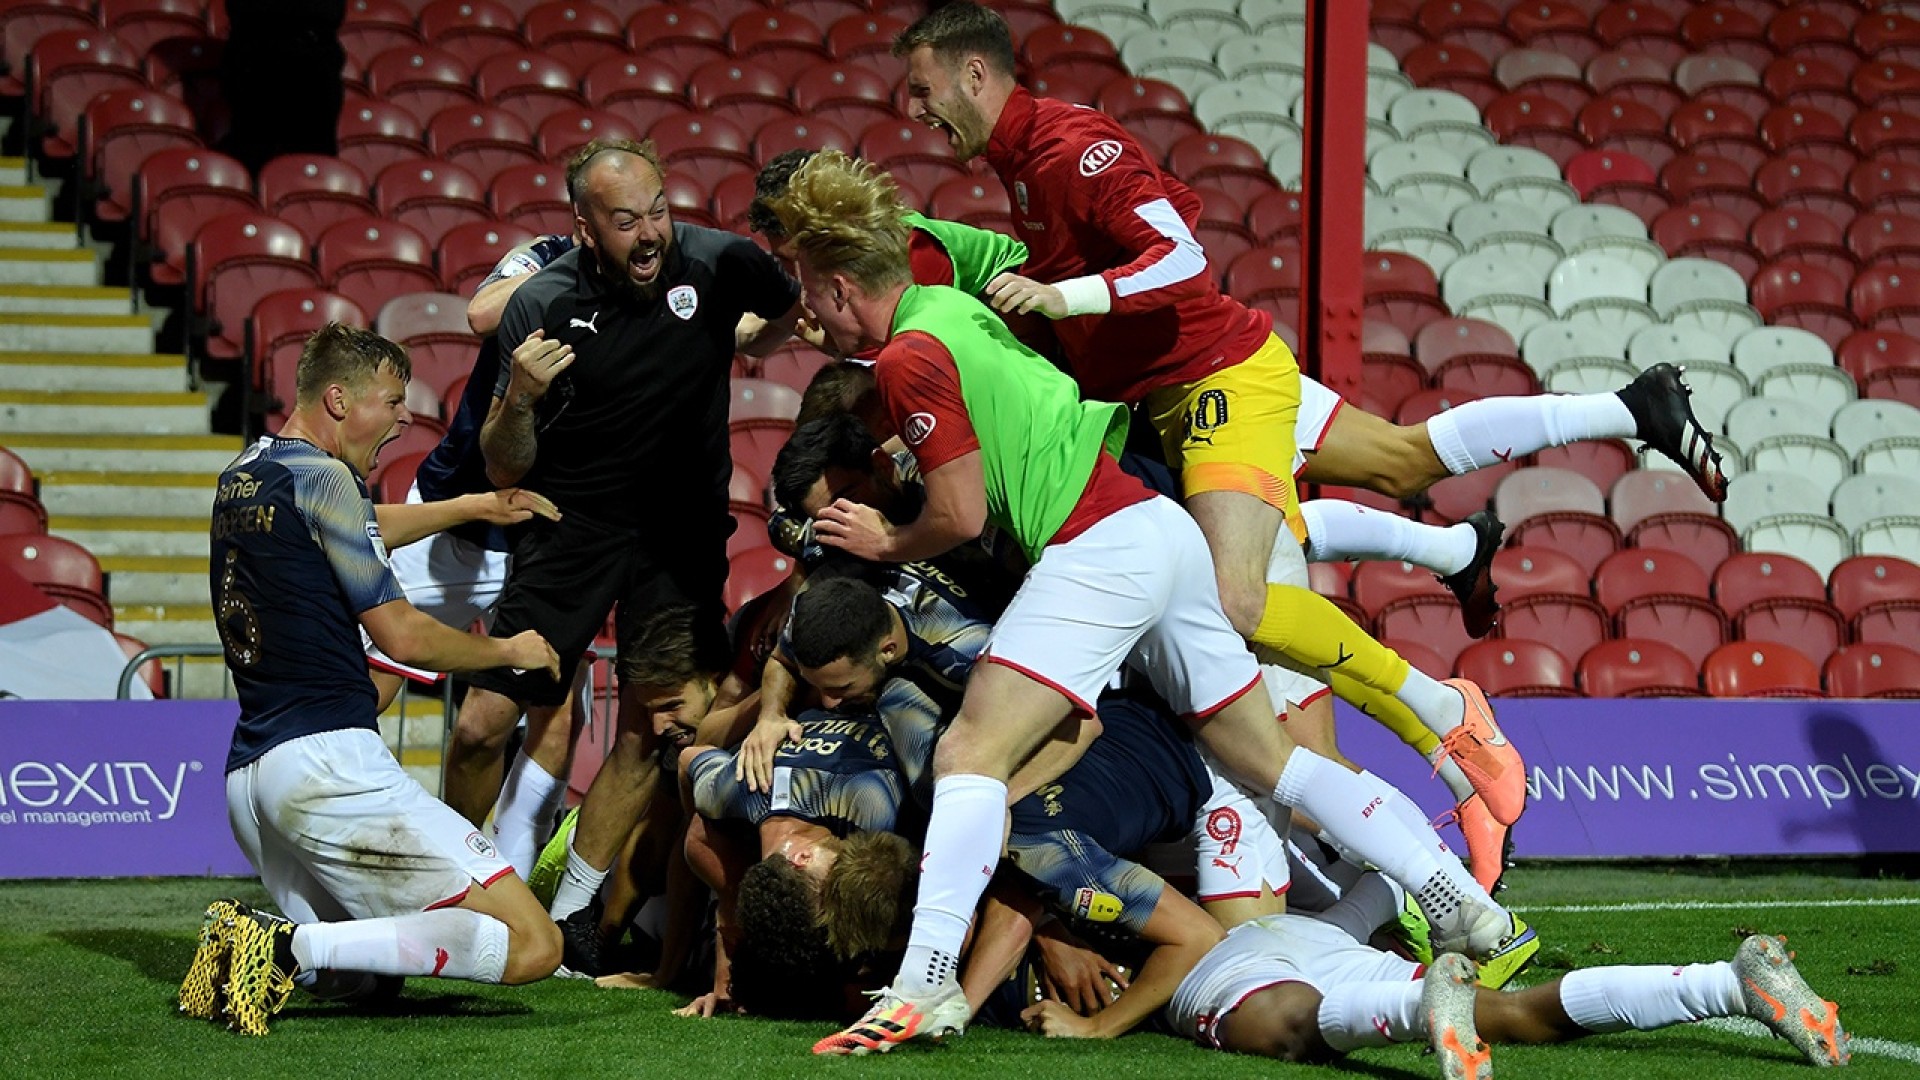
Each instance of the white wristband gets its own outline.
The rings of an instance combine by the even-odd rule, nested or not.
[[[1090,275],[1061,281],[1055,286],[1060,292],[1066,305],[1068,316],[1097,315],[1109,312],[1112,298],[1107,282],[1100,275]]]

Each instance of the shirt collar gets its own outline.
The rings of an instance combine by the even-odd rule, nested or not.
[[[1030,92],[1023,87],[1016,86],[1009,97],[990,136],[986,153],[989,163],[998,171],[1002,171],[1002,162],[1013,164],[1032,144],[1031,131],[1034,124],[1035,100]]]

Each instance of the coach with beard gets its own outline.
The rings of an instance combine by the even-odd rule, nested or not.
[[[537,627],[563,659],[561,676],[501,669],[480,673],[461,711],[455,738],[503,744],[522,706],[563,702],[582,654],[613,610],[621,654],[628,654],[632,629],[648,612],[672,604],[690,604],[700,613],[698,631],[724,650],[722,591],[727,573],[730,367],[735,351],[768,352],[787,338],[800,312],[798,287],[774,259],[741,235],[671,221],[659,158],[650,142],[594,141],[568,164],[568,185],[581,246],[557,259],[513,294],[500,320],[499,343],[513,358],[503,370],[479,441],[493,482],[533,486],[560,507],[560,521],[509,532],[513,563],[491,633],[500,637]],[[622,687],[616,743],[589,791],[554,912],[561,919],[590,900],[632,827],[653,784],[654,727],[636,688]],[[746,340],[735,338],[746,314],[756,315]]]

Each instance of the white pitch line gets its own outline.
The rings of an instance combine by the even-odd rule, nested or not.
[[[1724,901],[1630,902],[1617,904],[1510,906],[1506,910],[1523,914],[1546,913],[1615,913],[1681,911],[1732,911],[1764,909],[1875,908],[1913,907],[1920,906],[1920,897],[1876,897],[1852,899]]]
[[[1890,1040],[1853,1035],[1850,1045],[1852,1053],[1891,1058],[1920,1065],[1920,1046]],[[1775,1036],[1759,1021],[1743,1018],[1716,1018],[1702,1021],[1701,1026],[1748,1037],[1770,1039]]]

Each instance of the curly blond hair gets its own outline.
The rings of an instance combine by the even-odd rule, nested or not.
[[[901,219],[907,208],[901,203],[895,182],[881,169],[832,149],[816,154],[792,175],[786,192],[771,201],[771,208],[802,258],[817,272],[845,274],[863,289],[870,292],[912,283],[908,251],[910,231]]]

